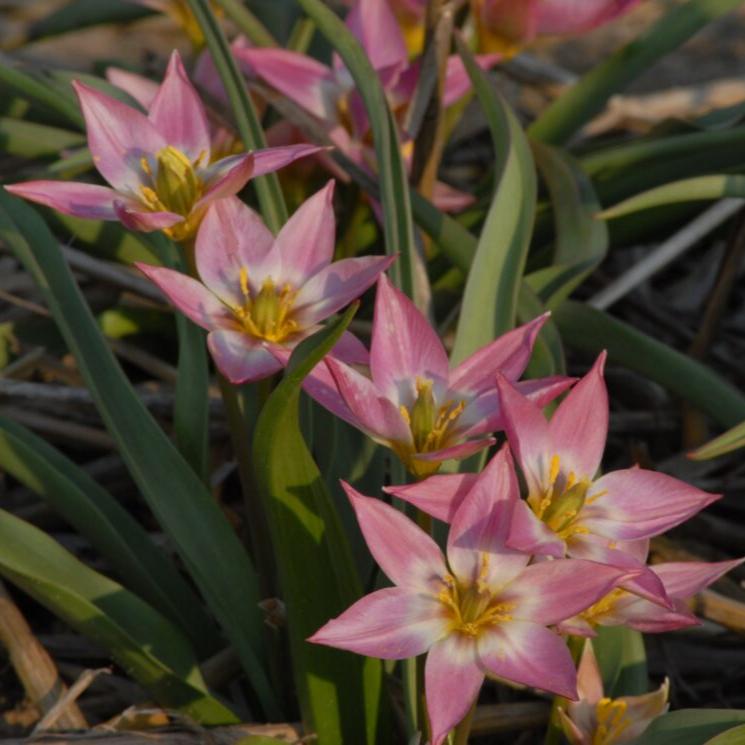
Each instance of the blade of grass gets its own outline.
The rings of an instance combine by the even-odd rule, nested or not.
[[[745,447],[745,422],[742,422],[726,432],[688,454],[688,457],[693,460],[708,460]]]

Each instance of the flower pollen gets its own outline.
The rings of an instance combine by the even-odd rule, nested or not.
[[[628,706],[626,701],[604,697],[596,705],[597,726],[593,735],[592,745],[612,745],[618,742],[620,737],[633,722],[627,715]]]
[[[232,309],[240,323],[247,332],[256,338],[275,343],[281,343],[298,330],[298,323],[290,317],[297,292],[288,283],[278,289],[270,276],[265,279],[259,292],[253,297],[248,280],[248,272],[245,267],[241,267],[239,278],[241,292],[244,298],[244,305]]]

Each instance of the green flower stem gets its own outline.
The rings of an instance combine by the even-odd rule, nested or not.
[[[566,707],[568,701],[566,698],[557,695],[553,699],[548,728],[544,742],[544,745],[559,745],[562,737],[562,730],[559,718],[558,709]],[[584,646],[585,638],[574,636],[569,636],[567,642],[576,668],[579,664]]]
[[[478,697],[474,701],[469,711],[465,717],[450,735],[450,739],[451,745],[468,745],[468,742],[477,705]]]

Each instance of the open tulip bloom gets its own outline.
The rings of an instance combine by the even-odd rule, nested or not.
[[[283,367],[297,343],[318,330],[320,322],[362,294],[392,262],[393,257],[361,257],[332,262],[335,240],[335,223],[332,201],[333,181],[300,206],[275,238],[255,212],[235,197],[218,201],[210,207],[197,235],[195,258],[200,281],[170,269],[142,264],[136,264],[166,295],[175,306],[196,323],[209,331],[208,344],[217,367],[233,383],[251,382],[269,376]],[[362,344],[347,333],[335,348],[335,353],[355,364],[367,361],[367,353]]]
[[[377,287],[370,354],[370,376],[335,358],[327,359],[306,381],[306,390],[320,403],[385,446],[392,448],[412,474],[423,477],[436,472],[444,460],[465,458],[494,443],[490,433],[502,428],[500,403],[494,380],[497,371],[515,381],[522,375],[530,359],[536,337],[547,316],[542,316],[506,334],[479,350],[452,370],[444,347],[437,333],[408,297],[394,287],[385,275],[381,277]],[[572,381],[562,376],[516,383],[520,389],[543,405],[564,391]]]
[[[212,161],[210,131],[205,110],[197,93],[187,77],[178,53],[173,51],[164,80],[146,114],[80,82],[73,82],[86,123],[88,142],[96,168],[111,187],[82,183],[41,180],[20,183],[5,187],[10,192],[74,216],[102,220],[119,220],[129,229],[146,231],[161,230],[179,242],[192,238],[209,205],[217,200],[236,194],[251,178],[277,170],[297,159],[316,152],[321,148],[307,144],[265,149]]]
[[[397,510],[377,499],[365,497],[343,483],[355,511],[362,533],[375,560],[395,586],[368,594],[313,635],[310,641],[382,659],[404,659],[428,652],[425,667],[425,691],[433,745],[439,745],[466,714],[476,698],[486,675],[576,698],[576,671],[565,641],[547,627],[592,604],[616,585],[624,573],[618,569],[581,560],[560,560],[529,565],[530,556],[506,547],[507,530],[518,487],[509,451],[504,447],[489,465],[455,513],[449,533],[445,557],[433,539]]]

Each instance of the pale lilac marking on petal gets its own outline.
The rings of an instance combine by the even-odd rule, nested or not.
[[[203,285],[185,274],[167,268],[148,265],[143,263],[136,263],[135,266],[160,288],[172,304],[198,325],[206,329],[223,328],[229,328],[235,324],[232,315],[218,299]]]
[[[622,540],[632,540],[656,536],[685,521],[722,496],[708,493],[662,473],[636,468],[630,468],[605,474],[593,484],[590,495],[597,494],[597,498],[582,509],[581,521],[591,532]]]
[[[379,590],[363,597],[338,617],[330,621],[310,637],[308,641],[350,651],[361,655],[385,659],[406,659],[424,653],[447,632],[447,619],[443,617],[443,605],[434,598],[397,587]]]
[[[456,511],[469,491],[473,488],[477,478],[477,474],[464,473],[454,474],[433,475],[423,481],[408,485],[400,485],[384,487],[385,492],[412,504],[424,512],[444,522],[451,522]]]
[[[205,190],[202,196],[193,207],[192,212],[196,212],[207,207],[213,201],[235,195],[240,191],[254,174],[254,164],[253,155],[244,153],[230,156],[223,158],[200,171],[199,176],[204,180]]]
[[[436,596],[444,586],[443,581],[447,571],[443,555],[433,539],[402,513],[379,499],[364,496],[342,481],[342,485],[356,514],[359,525],[371,554],[382,570],[394,584],[412,591]]]
[[[719,562],[668,562],[655,565],[651,569],[662,581],[670,597],[677,599],[686,600],[710,585],[728,572],[745,562],[745,557],[732,560]]]
[[[445,108],[454,104],[471,90],[471,81],[460,55],[452,55],[448,58],[445,75],[443,99],[442,103]],[[502,54],[491,53],[476,55],[476,62],[482,70],[488,70],[498,63],[502,58]]]
[[[477,647],[478,664],[488,673],[507,680],[554,693],[576,701],[576,673],[574,663],[564,640],[538,623],[517,620],[502,622],[479,637]]]
[[[365,50],[374,69],[378,70],[395,65],[404,66],[408,60],[408,54],[403,36],[397,21],[388,3],[377,0],[358,0],[346,18],[346,25],[359,41]]]
[[[229,197],[214,202],[208,209],[197,234],[195,252],[196,265],[200,277],[207,287],[224,302],[235,307],[243,306],[246,300],[241,289],[241,269],[245,270],[251,292],[260,292],[262,273],[255,270],[261,266],[272,248],[274,237],[257,213],[236,197]]]
[[[113,201],[118,197],[118,193],[108,187],[84,183],[47,180],[38,180],[6,185],[4,189],[10,193],[36,203],[44,205],[66,214],[89,219],[110,220],[118,220]]]
[[[415,379],[421,377],[445,385],[449,374],[448,359],[439,336],[409,298],[394,287],[386,275],[381,275],[377,288],[374,314],[370,361],[372,378],[380,391],[397,404],[409,405],[413,403]]]
[[[598,469],[605,447],[607,437],[609,409],[607,390],[603,378],[603,372],[606,356],[604,351],[599,356],[592,369],[573,388],[552,416],[549,426],[549,431],[554,450],[561,458],[561,469],[565,475],[572,470],[577,478],[592,478]]]
[[[537,517],[525,501],[521,500],[515,505],[510,526],[510,534],[507,541],[509,547],[526,553],[542,556],[549,556],[559,559],[564,558],[566,554],[566,544],[556,533]]]
[[[476,646],[473,638],[455,633],[450,635],[436,643],[429,651],[425,664],[425,694],[432,736],[431,745],[441,745],[451,730],[463,720],[478,695],[484,679],[484,674],[479,668],[476,662]]]
[[[168,228],[176,225],[183,221],[183,217],[175,213],[166,211],[151,211],[143,207],[142,204],[133,199],[123,196],[117,196],[113,204],[116,217],[126,227],[131,230],[147,232]]]
[[[328,317],[362,295],[394,261],[395,257],[364,256],[356,258],[345,259],[332,263],[310,278],[302,287],[296,298],[294,310],[294,318],[303,325],[316,323]]]
[[[299,159],[320,153],[326,150],[326,147],[305,143],[283,145],[255,150],[251,153],[254,159],[254,170],[252,174],[252,178],[277,171]]]
[[[415,459],[426,462],[441,462],[449,460],[460,460],[476,453],[495,444],[496,440],[490,437],[478,439],[470,440],[466,442],[438,450],[417,454]]]
[[[141,165],[141,158],[152,156],[168,144],[164,138],[143,113],[85,84],[74,80],[73,87],[78,97],[86,123],[88,142],[96,168],[115,189],[135,194],[146,177]]]
[[[208,346],[216,365],[222,373],[231,383],[238,384],[257,381],[270,376],[282,369],[283,365],[271,352],[266,346],[255,340],[243,331],[235,330],[219,329],[208,334]]]
[[[158,92],[160,86],[155,82],[146,77],[115,67],[108,67],[106,70],[106,78],[113,85],[124,91],[129,95],[147,111]]]
[[[188,156],[192,162],[201,156],[206,164],[210,159],[210,132],[204,107],[200,98],[187,76],[178,51],[173,50],[164,79],[149,109],[148,117],[169,145],[173,146]]]
[[[500,597],[506,602],[515,603],[515,608],[510,612],[514,618],[549,625],[557,623],[585,610],[610,592],[626,575],[626,571],[594,562],[577,559],[559,559],[535,564],[528,567],[505,590]],[[578,576],[582,578],[582,582],[577,581]]]

